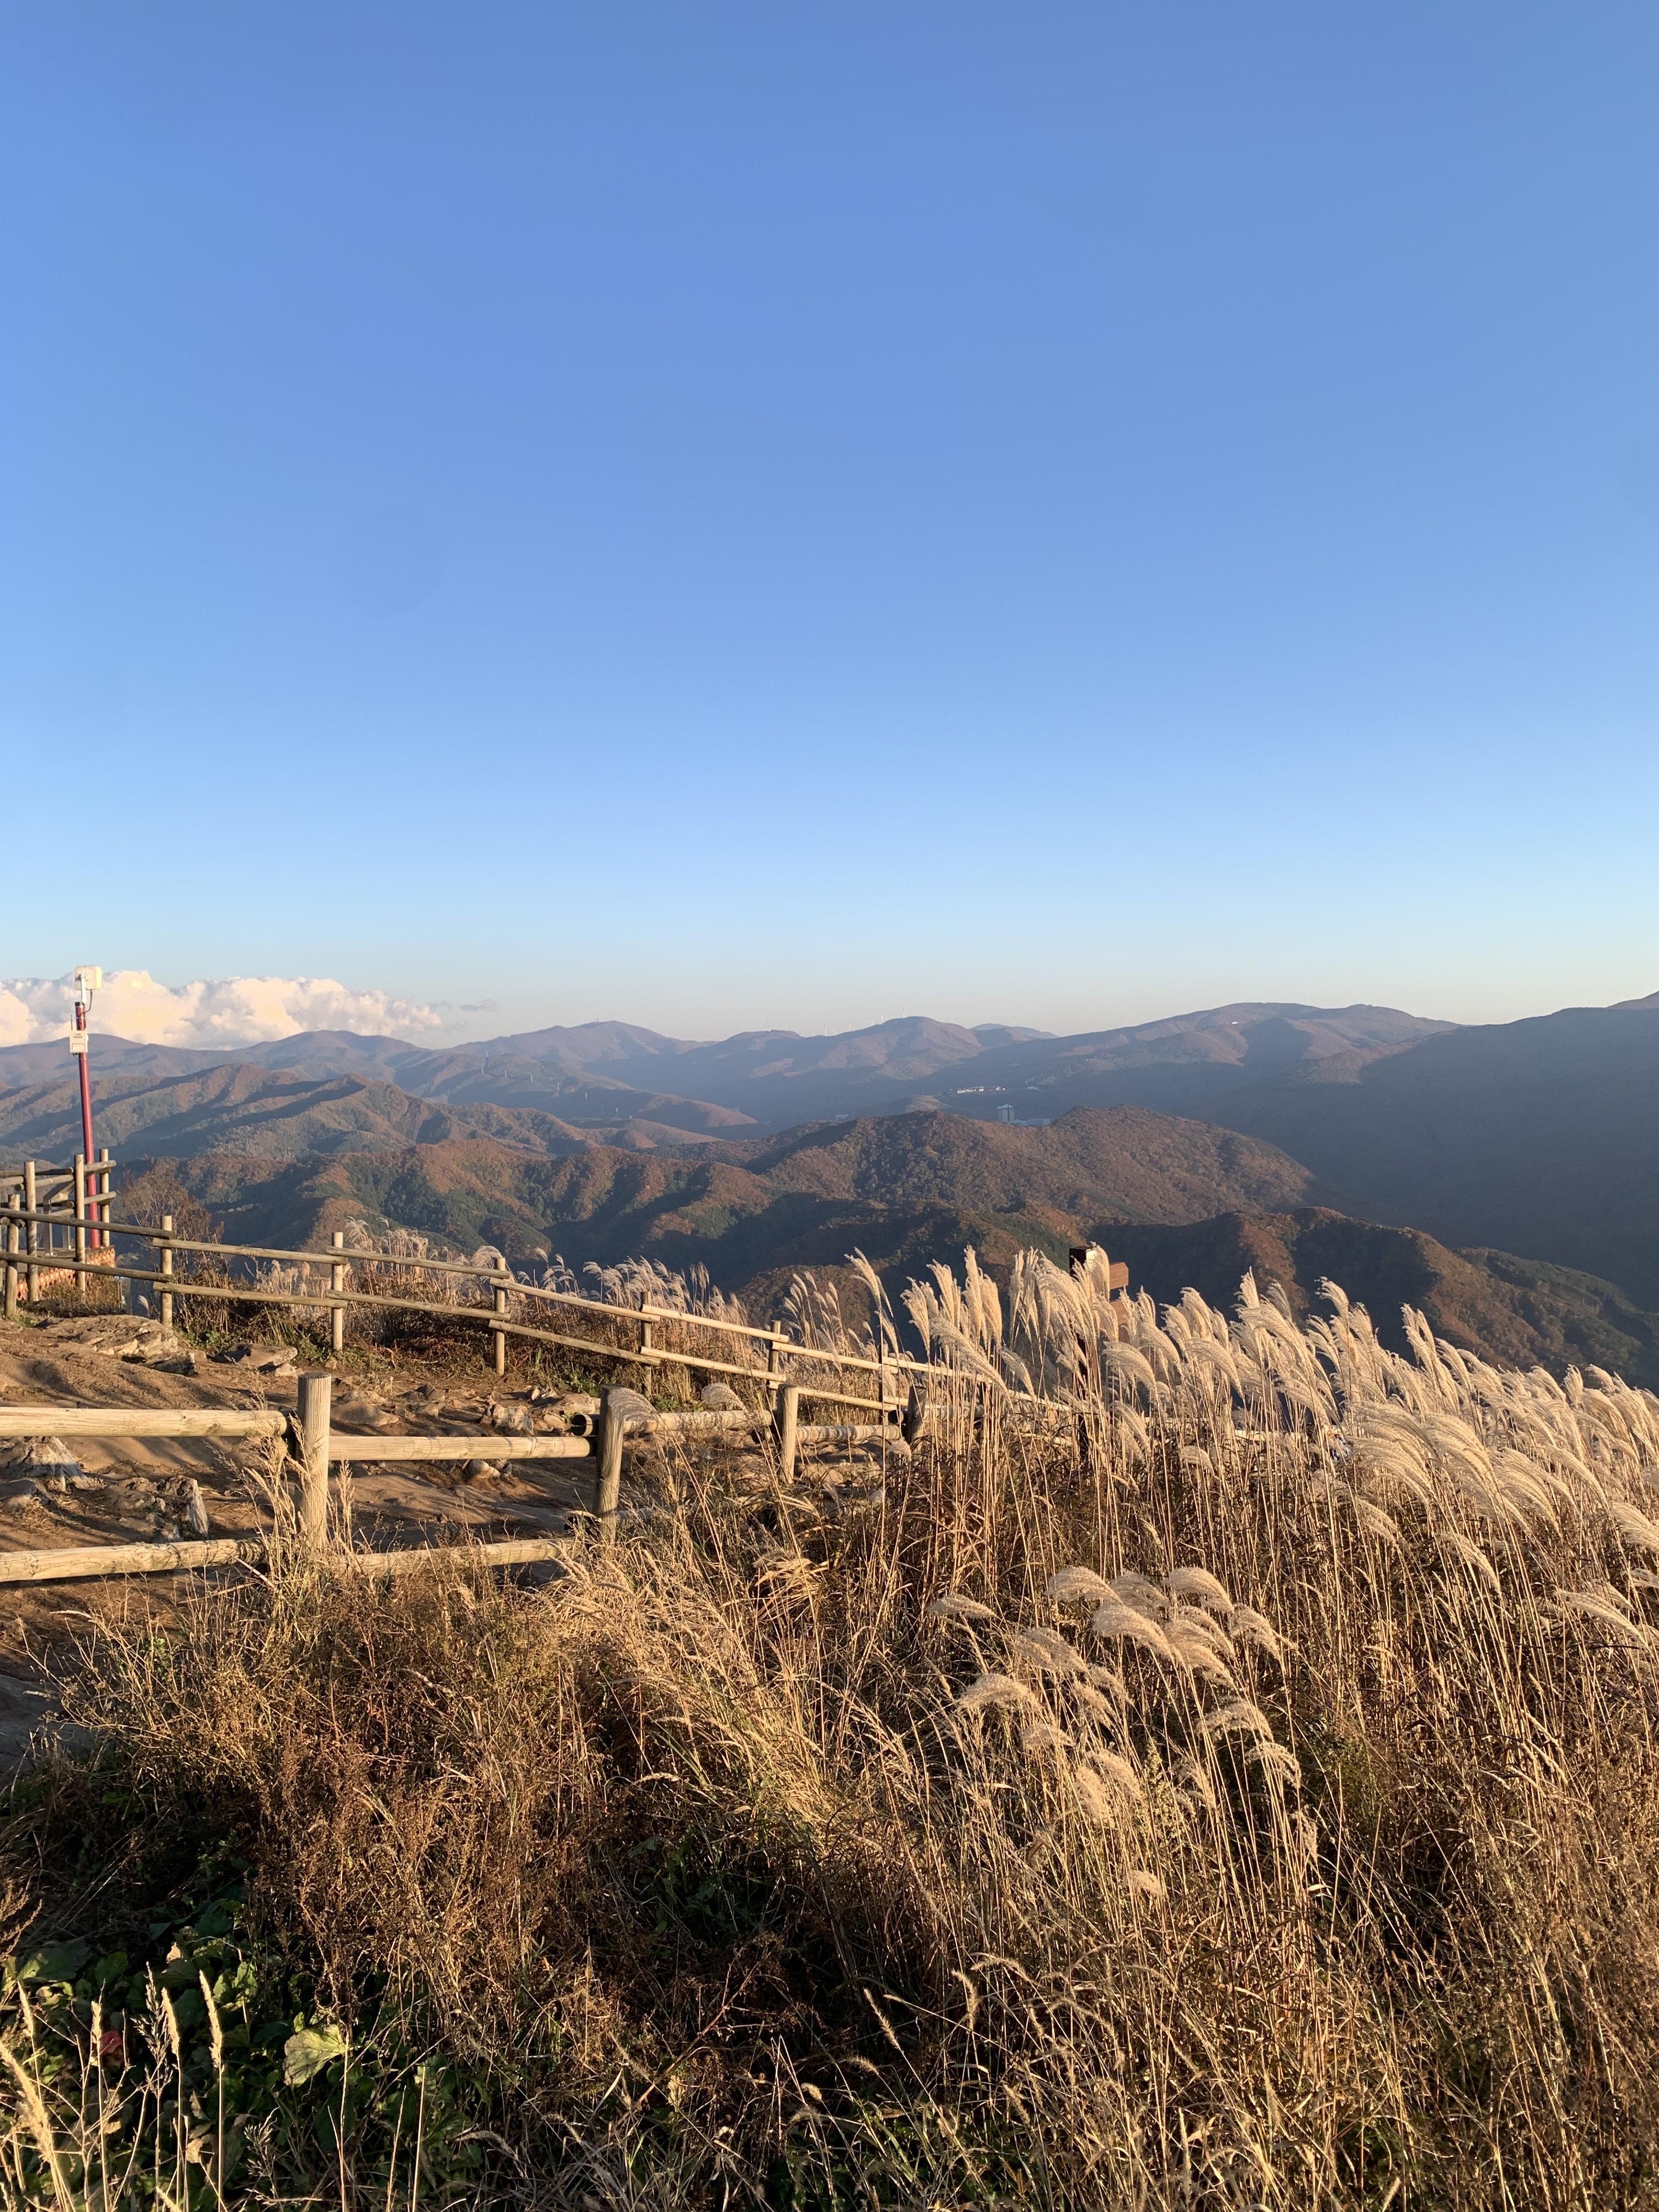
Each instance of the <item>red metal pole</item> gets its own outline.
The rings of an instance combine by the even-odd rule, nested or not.
[[[83,1139],[83,1156],[89,1173],[94,1158],[92,1110],[88,1052],[84,1049],[78,1054],[80,1090]],[[76,1030],[84,1034],[88,1026],[88,1007],[77,1000],[75,1011]],[[88,1241],[93,1249],[101,1246],[101,1231],[95,1227],[91,1230]],[[94,1208],[93,1218],[98,1218]]]

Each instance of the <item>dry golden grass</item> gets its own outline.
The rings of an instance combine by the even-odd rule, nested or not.
[[[126,1984],[66,1952],[7,1987],[12,2201],[105,2204],[525,2203],[568,2206],[1601,2207],[1657,2202],[1659,1968],[1659,1406],[1608,1376],[1500,1373],[1411,1328],[1412,1357],[1394,1358],[1341,1297],[1304,1329],[1249,1281],[1231,1322],[1192,1295],[1162,1316],[1028,1258],[1007,1290],[942,1271],[909,1304],[936,1356],[927,1438],[860,1505],[844,1486],[726,1485],[691,1461],[659,1469],[678,1510],[539,1590],[495,1587],[461,1561],[367,1592],[305,1564],[198,1599],[182,1633],[108,1632],[89,1646],[71,1709],[105,1745],[96,1765],[57,1755],[17,1796],[9,1826],[15,1922],[132,1952]],[[155,1997],[137,1986],[143,1929],[163,1926],[155,1966]],[[196,1908],[233,1887],[222,1929]]]

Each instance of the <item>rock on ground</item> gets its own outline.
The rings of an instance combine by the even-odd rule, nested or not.
[[[39,1332],[53,1352],[74,1349],[97,1352],[110,1357],[144,1358],[173,1356],[179,1348],[175,1333],[155,1320],[120,1313],[50,1320],[40,1323]]]

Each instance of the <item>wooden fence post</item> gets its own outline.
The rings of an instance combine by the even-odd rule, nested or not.
[[[97,1184],[100,1202],[96,1217],[100,1224],[107,1224],[111,1216],[111,1154],[108,1147],[101,1147],[99,1152]],[[112,1242],[106,1225],[94,1234],[93,1243],[95,1249],[107,1240]]]
[[[8,1200],[5,1231],[4,1314],[7,1321],[15,1322],[17,1318],[18,1267],[17,1256],[20,1247],[20,1227],[15,1217],[21,1205],[18,1195],[15,1191]]]
[[[328,1477],[332,1376],[327,1370],[307,1370],[299,1379],[298,1411],[301,1440],[301,1533],[305,1544],[319,1551],[326,1545],[328,1528]]]
[[[85,1155],[76,1152],[74,1160],[75,1250],[76,1261],[76,1287],[77,1300],[84,1303],[88,1293],[85,1265],[87,1252],[88,1174]]]
[[[779,1391],[775,1425],[775,1431],[779,1460],[780,1479],[786,1485],[794,1480],[798,1452],[799,1412],[801,1392],[799,1383],[784,1383]]]
[[[161,1215],[161,1234],[153,1241],[160,1247],[159,1272],[163,1279],[172,1279],[174,1257],[170,1240],[173,1227],[173,1218],[170,1212]],[[174,1298],[170,1289],[161,1288],[159,1297],[159,1310],[161,1324],[166,1329],[173,1327]]]
[[[345,1316],[343,1304],[336,1304],[331,1310],[331,1352],[337,1357],[343,1353]],[[337,1292],[345,1289],[346,1266],[343,1261],[335,1261],[331,1267],[331,1288]],[[344,1238],[343,1231],[337,1231],[332,1233],[332,1247],[337,1251],[343,1249]]]
[[[30,1218],[26,1224],[24,1243],[28,1258],[27,1271],[27,1299],[32,1310],[36,1306],[39,1295],[39,1270],[34,1260],[39,1246],[38,1225],[32,1217],[37,1209],[36,1164],[32,1158],[25,1162],[23,1170],[24,1207]]]
[[[498,1328],[492,1330],[494,1353],[494,1371],[498,1378],[504,1377],[507,1370],[507,1340],[505,1331]],[[507,1311],[507,1294],[506,1289],[498,1285],[493,1291],[493,1307],[495,1314],[504,1318]],[[505,1260],[499,1262],[501,1268],[506,1268]]]
[[[607,1393],[602,1405],[598,1431],[595,1507],[602,1544],[614,1544],[617,1532],[624,1433],[623,1416],[612,1402],[612,1394]]]

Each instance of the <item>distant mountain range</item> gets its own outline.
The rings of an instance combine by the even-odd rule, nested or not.
[[[126,1164],[169,1158],[241,1235],[283,1242],[353,1211],[453,1237],[608,1261],[637,1251],[706,1262],[724,1285],[767,1293],[795,1266],[834,1264],[854,1243],[901,1271],[974,1240],[986,1256],[1097,1232],[1161,1285],[1166,1265],[1224,1267],[1265,1240],[1298,1284],[1346,1224],[1424,1233],[1412,1247],[1349,1242],[1350,1263],[1434,1281],[1434,1297],[1558,1361],[1603,1307],[1632,1373],[1647,1310],[1659,1307],[1659,994],[1650,999],[1504,1024],[1457,1027],[1385,1008],[1245,1004],[1067,1038],[1002,1025],[971,1030],[915,1016],[832,1037],[768,1031],[696,1043],[611,1022],[541,1030],[445,1051],[332,1031],[215,1054],[94,1039],[100,1136]],[[56,1043],[0,1049],[0,1153],[62,1158],[78,1143],[78,1106],[66,1051]]]
[[[716,1043],[690,1042],[616,1022],[545,1029],[441,1051],[349,1032],[317,1032],[217,1053],[96,1039],[93,1049],[100,1071],[126,1079],[171,1080],[228,1066],[251,1066],[314,1082],[341,1076],[393,1084],[412,1096],[459,1107],[485,1105],[551,1111],[576,1126],[609,1132],[635,1121],[696,1133],[786,1129],[811,1121],[889,1112],[933,1103],[974,1118],[994,1119],[1004,1104],[1019,1119],[1051,1118],[1073,1106],[1132,1103],[1187,1114],[1232,1090],[1337,1057],[1359,1065],[1445,1030],[1449,1025],[1382,1008],[1338,1009],[1240,1005],[1132,1027],[1063,1038],[996,1024],[974,1029],[915,1016],[842,1035],[804,1037],[781,1030],[744,1033]],[[58,1086],[68,1080],[63,1045],[34,1044],[0,1049],[0,1087]]]

